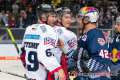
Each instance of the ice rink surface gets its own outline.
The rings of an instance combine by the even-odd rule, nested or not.
[[[19,60],[0,60],[0,70],[6,71],[17,74],[23,76],[24,76],[25,73],[24,68],[21,61]],[[26,79],[15,76],[1,72],[0,73],[0,80],[26,80]]]

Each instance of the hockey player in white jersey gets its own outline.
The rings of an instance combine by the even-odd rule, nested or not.
[[[66,76],[66,80],[69,80],[69,76],[67,70],[67,65],[66,61],[67,61],[69,57],[70,60],[70,56],[71,57],[73,52],[76,50],[77,46],[77,36],[72,32],[66,29],[67,28],[70,26],[71,18],[71,12],[69,8],[67,7],[61,7],[56,9],[58,18],[57,20],[57,24],[58,25],[54,26],[54,30],[55,29],[58,36],[58,38],[60,38],[64,43],[67,50],[68,51],[69,51],[68,55],[64,55],[67,53],[63,53],[58,47],[57,50],[57,55],[54,56],[56,56],[58,61],[61,65],[62,66]],[[55,76],[55,80],[58,80],[58,76],[56,72],[54,75]]]
[[[19,55],[20,59],[22,57],[22,53],[25,52],[25,62],[22,63],[25,63],[25,71],[27,79],[38,80],[46,80],[47,78],[47,70],[49,70],[50,74],[54,74],[53,73],[58,71],[59,79],[60,80],[65,80],[65,75],[61,65],[57,62],[57,59],[53,56],[52,49],[54,49],[54,48],[56,44],[56,34],[55,30],[51,27],[54,23],[50,22],[50,26],[46,24],[34,24],[30,26],[27,27],[23,38],[22,44],[22,48],[19,54],[21,55]],[[39,14],[40,11],[44,12],[46,15],[46,19],[47,19],[46,23],[48,23],[48,20],[50,20],[54,21],[55,17],[54,19],[54,14],[55,14],[54,10],[52,6],[47,4],[43,4],[42,6],[38,6],[37,13],[39,20],[41,15],[42,14]]]

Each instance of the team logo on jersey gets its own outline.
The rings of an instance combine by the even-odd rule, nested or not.
[[[63,31],[60,29],[56,30],[61,34]]]
[[[75,78],[77,75],[75,71],[71,71],[69,74],[70,78]]]
[[[98,43],[102,46],[105,44],[105,40],[102,38],[98,38]]]
[[[44,26],[40,26],[41,29],[43,33],[47,31],[46,27]]]
[[[111,54],[110,52],[110,59],[114,62],[118,61],[119,58],[120,60],[120,51],[118,51],[115,47],[112,52]]]
[[[77,45],[77,42],[75,38],[72,38],[72,39],[67,42],[67,43],[70,47],[71,48],[76,45]]]
[[[47,44],[54,46],[52,47],[55,47],[55,44],[56,40],[49,37],[45,38],[44,39],[44,45],[48,45]]]
[[[82,40],[85,41],[86,41],[87,35],[83,35],[85,36],[82,36]]]

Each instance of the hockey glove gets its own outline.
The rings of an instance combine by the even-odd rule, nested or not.
[[[73,59],[77,61],[81,59],[85,60],[86,61],[90,59],[90,57],[88,51],[82,48],[77,49],[74,53],[73,58]]]
[[[78,73],[80,72],[83,73],[88,73],[88,71],[89,71],[85,61],[82,59],[81,60],[75,61],[70,64],[72,65],[68,65],[68,72],[74,71]]]

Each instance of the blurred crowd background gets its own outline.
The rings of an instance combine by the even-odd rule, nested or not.
[[[74,18],[76,18],[77,17],[75,17],[80,8],[84,7],[84,6],[88,7],[86,6],[91,6],[96,7],[99,11],[100,15],[99,13],[98,27],[98,28],[109,31],[110,29],[114,30],[114,26],[116,18],[120,15],[120,0],[0,0],[0,38],[1,40],[1,35],[3,35],[4,31],[4,30],[6,27],[3,21],[2,17],[4,16],[8,23],[10,28],[16,29],[19,30],[16,28],[22,29],[26,30],[24,29],[29,25],[37,23],[38,18],[37,20],[36,10],[38,5],[40,4],[47,3],[45,4],[50,4],[54,6],[59,7],[66,6],[70,8],[73,13]],[[71,22],[71,26],[73,27],[77,27],[78,26],[77,23],[76,24],[75,22],[73,26]],[[74,30],[72,31],[76,33],[77,34],[79,34],[75,32],[78,30]],[[7,39],[4,37],[2,37],[2,39]],[[74,20],[76,19],[72,19]],[[114,34],[113,35],[114,37]]]

